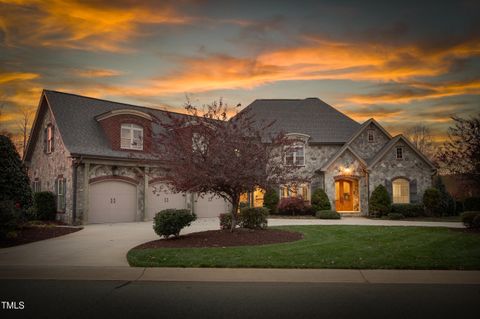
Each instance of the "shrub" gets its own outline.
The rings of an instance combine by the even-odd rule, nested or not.
[[[387,215],[388,219],[393,220],[398,220],[403,219],[406,217],[403,214],[399,213],[390,213]]]
[[[223,230],[230,230],[231,228],[232,222],[232,218],[231,213],[223,213],[219,215],[220,223],[220,228]],[[240,214],[237,214],[236,219],[237,225],[240,225],[241,223],[241,218]]]
[[[321,210],[316,213],[316,217],[320,219],[341,219],[341,215],[335,211],[329,210]]]
[[[15,205],[13,201],[9,200],[0,201],[0,238],[5,237],[10,237],[17,227],[18,221],[18,213],[16,209],[15,210]]]
[[[467,211],[480,211],[480,197],[468,197],[470,198],[466,198],[464,202],[464,210]]]
[[[374,216],[380,217],[389,213],[391,209],[391,199],[388,193],[386,188],[382,185],[378,185],[371,194],[369,206],[369,213]]]
[[[253,229],[267,229],[267,219],[269,212],[268,208],[260,207],[255,208],[245,208],[241,210],[240,215],[240,220],[239,224],[244,228]],[[231,219],[230,224],[231,226]]]
[[[456,200],[455,205],[456,214],[459,215],[463,212],[464,212],[464,205],[461,201],[457,201]]]
[[[42,220],[55,220],[56,212],[56,208],[55,195],[51,192],[43,191],[45,192],[38,192],[34,194],[34,215],[37,219]]]
[[[424,215],[424,206],[421,204],[392,204],[391,209],[391,213],[400,214],[401,214],[405,217],[418,217]]]
[[[480,228],[480,211],[467,211],[463,213],[462,212],[461,217],[462,221],[464,225],[468,228]]]
[[[423,203],[425,207],[427,215],[431,216],[438,215],[440,214],[441,204],[440,205],[441,198],[441,194],[439,190],[435,188],[429,188],[425,190],[423,197]]]
[[[304,213],[306,206],[304,201],[303,198],[299,197],[286,197],[288,198],[283,198],[280,202],[278,206],[278,211],[280,214],[287,215],[300,215]]]
[[[316,208],[310,205],[306,205],[302,213],[304,215],[306,215],[315,216],[317,211],[319,211]]]
[[[279,196],[277,191],[273,188],[268,188],[265,193],[264,196],[264,208],[265,206],[269,210],[271,214],[273,214],[277,213],[277,208],[279,201]]]
[[[326,193],[323,189],[319,188],[317,188],[313,193],[311,199],[311,204],[315,211],[330,210],[331,210],[331,205],[328,197]]]
[[[178,239],[181,229],[190,225],[196,218],[195,214],[186,209],[165,209],[155,215],[154,219],[154,223],[153,227],[156,234],[162,237],[167,238],[172,235]]]
[[[438,213],[445,216],[451,216],[456,214],[455,205],[455,201],[451,195],[448,192],[442,180],[439,176],[437,176],[434,181],[434,187],[439,190],[440,194],[439,211]]]

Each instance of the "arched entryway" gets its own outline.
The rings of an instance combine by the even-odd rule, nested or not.
[[[355,212],[359,211],[359,193],[358,180],[349,178],[340,178],[335,181],[335,207],[336,211],[341,212]]]

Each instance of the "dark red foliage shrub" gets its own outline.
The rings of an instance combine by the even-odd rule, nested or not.
[[[302,197],[288,197],[281,199],[281,200],[278,206],[278,210],[279,214],[284,215],[301,215],[305,212],[307,207]]]

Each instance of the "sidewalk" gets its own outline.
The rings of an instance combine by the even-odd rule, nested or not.
[[[275,283],[367,283],[412,284],[475,284],[480,285],[480,271],[434,270],[361,270],[339,269],[265,269],[211,268],[143,268],[121,267],[77,267],[55,266],[0,266],[0,280],[7,279],[54,280],[85,280],[148,281],[183,282],[252,282]]]

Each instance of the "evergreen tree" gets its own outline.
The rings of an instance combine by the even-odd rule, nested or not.
[[[434,180],[434,186],[440,193],[440,197],[439,206],[438,208],[441,214],[444,215],[448,216],[457,214],[456,213],[456,206],[455,201],[451,195],[450,195],[446,189],[445,185],[442,180],[440,176],[436,176]]]
[[[32,202],[32,194],[26,169],[21,160],[10,138],[4,135],[0,135],[0,201],[12,201],[16,206],[20,205],[20,209],[24,210],[31,206]]]
[[[324,190],[320,188],[317,188],[312,195],[311,200],[311,204],[315,211],[327,210],[331,210],[331,205],[328,196]]]
[[[380,217],[389,213],[391,209],[391,199],[386,188],[382,185],[378,185],[374,190],[371,195],[369,205],[369,214],[375,216]]]
[[[264,196],[264,207],[268,208],[272,214],[276,213],[279,200],[279,195],[277,191],[273,188],[268,188],[265,193]]]

